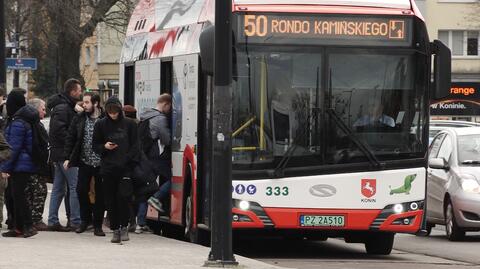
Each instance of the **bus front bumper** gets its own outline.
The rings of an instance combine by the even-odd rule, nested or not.
[[[232,227],[235,229],[295,229],[318,230],[339,230],[362,231],[378,231],[408,233],[414,233],[418,232],[422,224],[423,210],[423,201],[417,201],[400,204],[390,205],[382,209],[312,209],[290,208],[264,208],[255,203],[251,203],[248,209],[236,207],[232,208]],[[332,216],[336,217],[341,216],[344,221],[342,225],[330,226],[328,224],[317,226],[307,226],[300,221],[306,216]]]

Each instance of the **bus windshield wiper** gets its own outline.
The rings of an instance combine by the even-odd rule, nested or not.
[[[337,125],[350,139],[365,155],[371,164],[376,168],[380,168],[384,166],[385,165],[379,162],[379,161],[373,152],[369,147],[369,146],[362,141],[356,136],[354,134],[352,130],[346,125],[332,108],[328,108],[326,111],[331,117]]]
[[[466,161],[462,161],[461,164],[473,164],[477,165],[480,164],[480,160],[464,160]]]
[[[304,139],[307,134],[308,134],[309,128],[304,128],[302,133],[298,136],[295,137],[293,143],[287,149],[284,155],[274,170],[272,176],[276,178],[280,178],[284,176],[284,170],[290,159],[293,155],[297,147],[299,142]],[[313,117],[313,121],[316,121],[319,108],[314,108],[312,109]],[[311,122],[310,121],[311,116],[307,117],[307,122]]]

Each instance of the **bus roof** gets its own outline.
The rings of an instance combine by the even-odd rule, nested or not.
[[[139,0],[130,20],[120,59],[121,63],[137,61],[143,59],[148,59],[193,53],[198,53],[199,49],[198,40],[203,28],[210,23],[214,23],[214,8],[215,0]],[[416,16],[423,20],[414,0],[233,0],[233,11],[272,12],[343,14],[359,14]]]
[[[300,5],[321,5],[344,6],[371,7],[387,8],[404,9],[411,9],[411,5],[410,0],[295,0],[294,2],[291,0],[233,0],[234,4],[239,5],[293,5],[291,4]]]

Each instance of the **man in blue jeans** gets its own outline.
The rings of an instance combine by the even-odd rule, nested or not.
[[[148,199],[148,204],[153,207],[161,213],[165,213],[161,200],[168,197],[170,192],[172,172],[171,171],[171,132],[168,115],[170,114],[172,107],[172,98],[170,94],[163,94],[158,98],[156,108],[154,108],[147,110],[140,116],[140,120],[149,120],[150,133],[151,137],[154,141],[153,145],[149,150],[148,148],[147,156],[151,163],[155,172],[160,178],[160,183],[162,184],[157,192],[153,196]]]
[[[75,79],[68,79],[64,85],[64,92],[52,96],[48,101],[48,107],[51,111],[50,125],[49,129],[50,159],[54,164],[55,170],[53,187],[50,201],[48,221],[48,230],[53,231],[65,231],[76,230],[81,223],[79,202],[77,192],[77,185],[78,167],[72,167],[64,169],[63,164],[66,158],[64,149],[69,126],[76,113],[75,108],[76,102],[79,100],[82,93],[82,89],[79,81]],[[60,224],[58,216],[58,211],[68,186],[69,194],[70,228],[64,227]]]

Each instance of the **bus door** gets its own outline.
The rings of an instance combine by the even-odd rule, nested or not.
[[[190,178],[186,178],[188,173],[184,171],[183,167],[196,167],[196,158],[193,150],[197,144],[197,117],[198,95],[198,54],[174,57],[172,67],[172,82],[171,86],[172,94],[172,146],[172,173],[171,204],[171,222],[182,224],[182,220],[185,195],[190,193],[191,185],[195,176],[195,171],[191,171]]]

